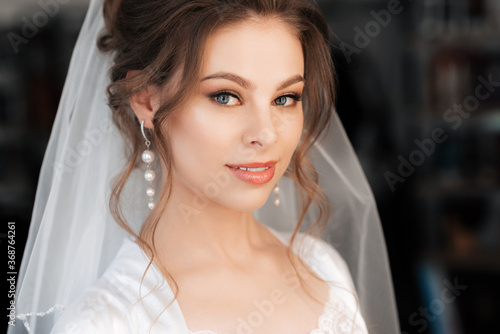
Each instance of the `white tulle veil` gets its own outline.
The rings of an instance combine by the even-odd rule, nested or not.
[[[115,255],[127,233],[113,220],[108,207],[108,200],[111,189],[111,181],[126,163],[123,140],[111,119],[111,111],[107,105],[105,91],[109,81],[107,74],[111,64],[111,57],[98,51],[96,44],[97,37],[103,27],[102,0],[92,0],[74,51],[56,118],[41,170],[28,239],[18,279],[16,305],[16,326],[9,326],[9,334],[20,333],[49,333],[60,312],[74,300],[87,286],[100,277]],[[395,333],[399,331],[390,270],[380,222],[372,192],[336,113],[332,110],[333,118],[329,135],[313,147],[311,156],[320,176],[319,185],[326,191],[333,208],[324,239],[336,248],[348,264],[358,295],[360,308],[370,333]],[[298,220],[299,206],[293,182],[285,177],[280,182],[280,207],[272,206],[272,199],[255,213],[257,219],[279,230],[292,230]],[[127,217],[137,231],[149,212],[145,192],[146,184],[141,173],[132,175],[123,198],[129,201]]]

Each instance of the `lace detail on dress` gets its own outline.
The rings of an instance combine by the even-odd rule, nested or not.
[[[323,313],[318,319],[318,328],[311,331],[310,334],[344,334],[348,333],[353,334],[366,334],[366,332],[356,323],[360,316],[359,312],[359,308],[354,315],[341,298],[335,294],[332,286],[330,286],[329,294],[330,293],[329,299],[325,304]]]
[[[57,310],[61,312],[64,310],[64,306],[59,304],[56,304],[46,311],[44,312],[34,312],[16,315],[16,318],[23,321],[23,323],[28,333],[33,333],[29,325],[27,317],[34,316],[44,317],[45,316]]]

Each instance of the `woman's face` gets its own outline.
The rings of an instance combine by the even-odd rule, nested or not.
[[[188,103],[170,118],[168,126],[173,158],[173,196],[184,196],[181,200],[185,210],[198,212],[208,205],[217,205],[240,211],[250,211],[258,208],[264,204],[276,184],[285,172],[301,136],[303,124],[303,112],[301,98],[304,86],[304,62],[301,42],[286,24],[276,19],[260,20],[250,20],[216,30],[208,39],[202,61],[200,81]],[[247,167],[257,169],[243,170]]]

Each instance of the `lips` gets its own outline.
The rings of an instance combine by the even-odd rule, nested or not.
[[[249,183],[258,185],[267,183],[272,180],[275,172],[275,165],[278,161],[269,161],[263,163],[259,162],[247,163],[244,164],[226,165],[233,174],[240,179],[244,181]]]

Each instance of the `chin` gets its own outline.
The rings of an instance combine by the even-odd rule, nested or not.
[[[225,199],[220,199],[219,204],[236,211],[246,212],[250,212],[258,209],[262,207],[267,201],[271,192],[263,189],[257,189],[254,191],[240,192],[232,194],[226,194]]]

